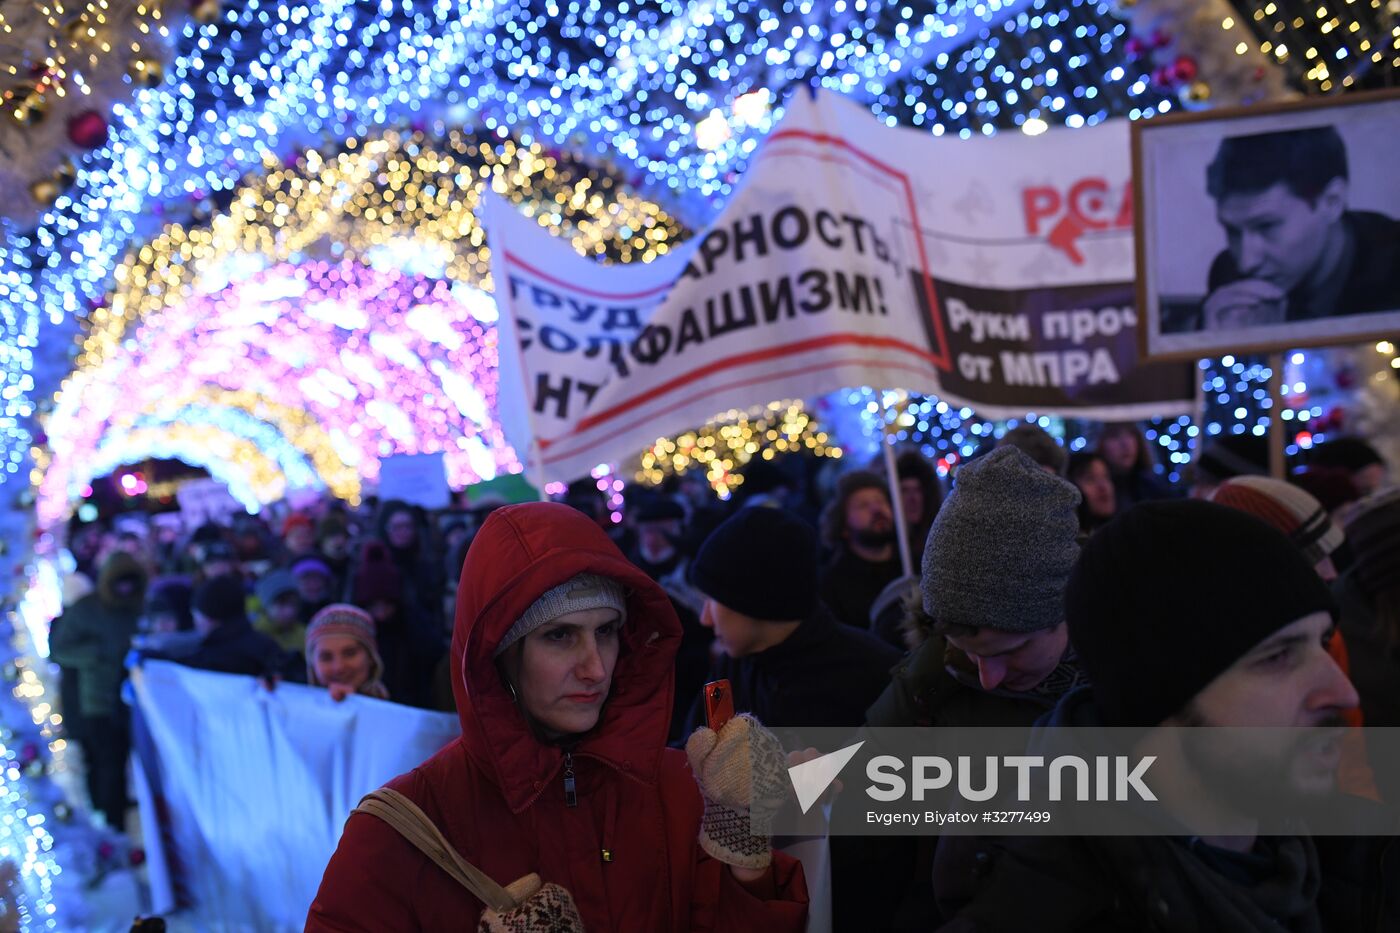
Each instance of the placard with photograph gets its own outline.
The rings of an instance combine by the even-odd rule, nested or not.
[[[1391,337],[1400,332],[1400,171],[1396,170],[1400,128],[1400,93],[1389,91],[1333,99],[1162,117],[1133,123],[1138,298],[1145,355],[1159,360],[1309,347]]]

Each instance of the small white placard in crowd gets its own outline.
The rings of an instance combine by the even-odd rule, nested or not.
[[[431,509],[446,508],[450,503],[451,493],[448,483],[443,452],[427,454],[399,454],[381,458],[378,493],[380,501],[399,500]]]
[[[193,529],[211,520],[227,525],[233,516],[247,513],[246,509],[234,498],[225,485],[213,479],[198,479],[181,484],[176,491],[176,497],[185,520],[185,527]]]

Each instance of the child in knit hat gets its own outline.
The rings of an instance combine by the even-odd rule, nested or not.
[[[326,686],[335,701],[340,702],[353,692],[381,699],[389,699],[388,692],[382,683],[383,665],[376,645],[374,620],[363,610],[348,604],[332,604],[317,612],[306,631],[306,652],[308,683],[314,686]]]

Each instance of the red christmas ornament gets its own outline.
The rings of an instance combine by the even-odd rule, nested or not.
[[[127,856],[132,867],[140,867],[146,860],[146,855],[143,848],[133,848]]]
[[[114,844],[109,841],[105,840],[98,845],[97,851],[99,858],[105,861],[111,859],[116,850]]]
[[[1161,29],[1155,29],[1151,35],[1150,41],[1153,48],[1158,49],[1164,48],[1172,42],[1172,38],[1171,34]]]
[[[1171,66],[1159,66],[1152,71],[1151,78],[1153,84],[1162,87],[1170,87],[1174,82],[1174,76]]]
[[[1124,43],[1124,51],[1127,57],[1131,60],[1135,60],[1141,57],[1147,53],[1149,49],[1147,43],[1141,38],[1137,36],[1132,36]]]
[[[69,139],[73,144],[85,149],[94,149],[106,144],[109,134],[109,126],[106,117],[94,110],[89,110],[78,114],[69,120],[67,127]]]
[[[1184,83],[1194,82],[1198,74],[1198,66],[1194,57],[1187,55],[1179,55],[1173,63],[1172,70],[1177,81]]]

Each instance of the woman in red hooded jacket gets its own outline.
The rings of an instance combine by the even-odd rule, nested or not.
[[[568,506],[537,503],[499,509],[488,518],[469,551],[459,586],[450,662],[463,735],[422,765],[388,784],[422,809],[461,856],[502,886],[532,873],[570,893],[588,933],[672,931],[801,931],[806,924],[807,894],[800,864],[783,854],[717,842],[714,801],[704,797],[684,754],[665,747],[672,704],[674,658],[682,630],[665,592],[625,559],[598,526]],[[379,932],[477,929],[482,903],[387,823],[365,812],[350,817],[309,913],[306,930]],[[700,765],[708,776],[717,762]]]

